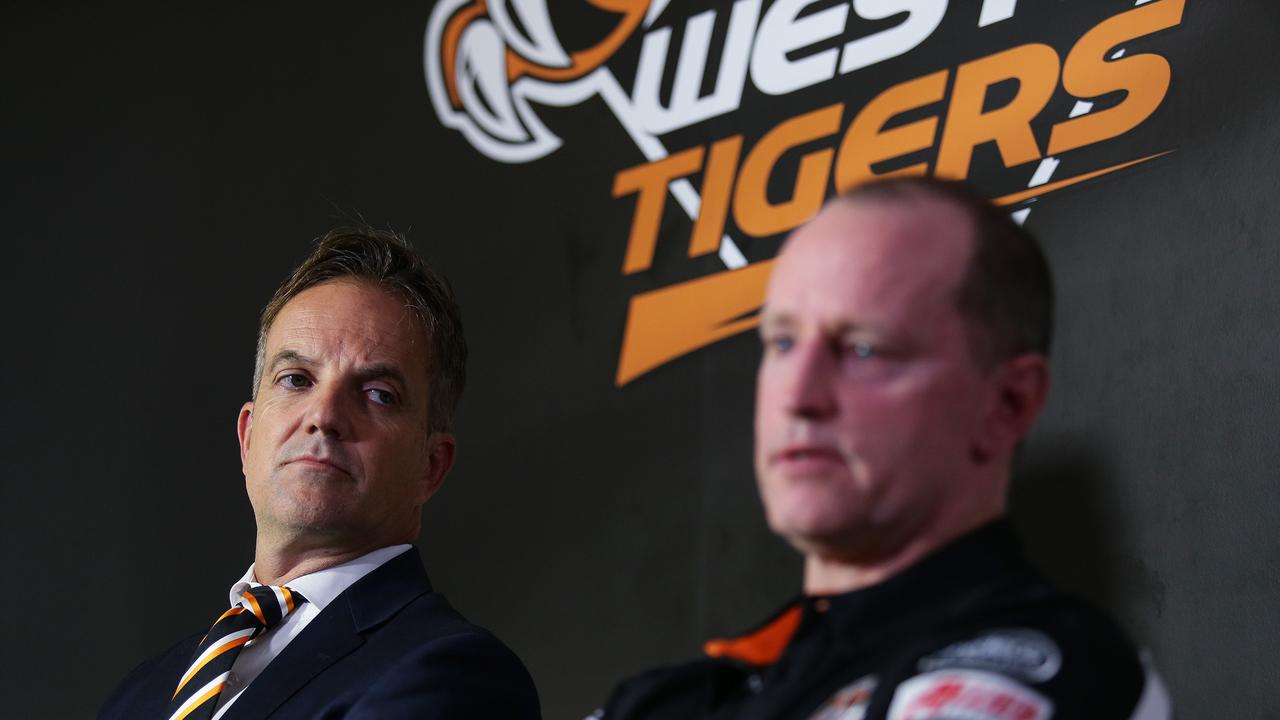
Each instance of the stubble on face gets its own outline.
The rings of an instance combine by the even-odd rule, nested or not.
[[[959,473],[982,381],[968,353],[966,326],[955,307],[954,292],[967,264],[970,248],[968,219],[957,209],[940,202],[923,201],[897,204],[835,202],[790,238],[776,262],[762,317],[764,352],[757,383],[756,471],[770,527],[805,553],[827,553],[864,559],[879,556],[927,530],[948,491],[949,473]]]
[[[266,336],[266,366],[257,397],[241,414],[241,442],[246,484],[258,523],[260,540],[282,544],[311,544],[318,547],[377,546],[409,541],[416,536],[421,505],[429,494],[425,479],[430,458],[427,421],[426,341],[419,326],[396,297],[370,285],[348,281],[331,281],[305,290],[283,307]]]

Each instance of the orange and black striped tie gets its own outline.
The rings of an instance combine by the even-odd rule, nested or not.
[[[242,593],[240,602],[220,616],[203,640],[199,643],[190,666],[182,676],[165,716],[170,720],[206,720],[212,717],[220,694],[225,685],[235,659],[244,645],[265,631],[277,625],[292,611],[306,601],[302,595],[284,586],[259,586]]]

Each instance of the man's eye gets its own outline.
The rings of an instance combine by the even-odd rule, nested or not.
[[[866,342],[854,342],[846,347],[846,352],[855,357],[862,359],[866,359],[878,356],[880,351],[873,344]]]
[[[278,381],[278,383],[288,388],[302,388],[310,385],[310,380],[304,375],[297,373],[291,373],[281,377]]]
[[[786,335],[776,335],[778,336],[766,337],[764,341],[766,349],[781,353],[789,352],[794,346],[794,339]]]
[[[388,390],[380,388],[368,388],[365,393],[375,402],[384,405],[396,405],[398,400],[395,394]]]

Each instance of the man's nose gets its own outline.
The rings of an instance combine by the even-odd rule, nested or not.
[[[787,398],[787,410],[792,415],[809,419],[826,419],[835,414],[837,407],[834,384],[836,380],[836,360],[830,344],[818,339],[813,339],[797,344],[793,351]]]
[[[309,400],[306,419],[306,431],[310,434],[320,434],[338,439],[348,439],[350,435],[351,402],[338,384],[318,384],[313,387]]]

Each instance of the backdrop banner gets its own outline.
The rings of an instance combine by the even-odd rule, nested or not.
[[[913,174],[967,179],[1041,239],[1054,270],[1058,298],[1050,401],[1020,454],[1010,508],[1033,559],[1058,583],[1108,610],[1155,658],[1182,718],[1280,718],[1272,666],[1280,637],[1280,533],[1274,531],[1280,420],[1280,242],[1280,82],[1280,3],[1263,0],[466,0],[79,7],[15,0],[0,25],[5,246],[2,461],[4,604],[13,656],[0,677],[7,718],[87,718],[131,667],[216,618],[254,554],[254,529],[233,432],[242,402],[249,399],[259,313],[277,285],[327,229],[362,222],[403,232],[454,284],[472,357],[456,424],[458,465],[426,508],[419,546],[433,581],[467,617],[499,634],[530,666],[548,719],[587,716],[622,676],[696,655],[705,639],[744,631],[798,592],[800,557],[766,528],[751,469],[758,311],[779,244],[834,194],[874,175]]]

